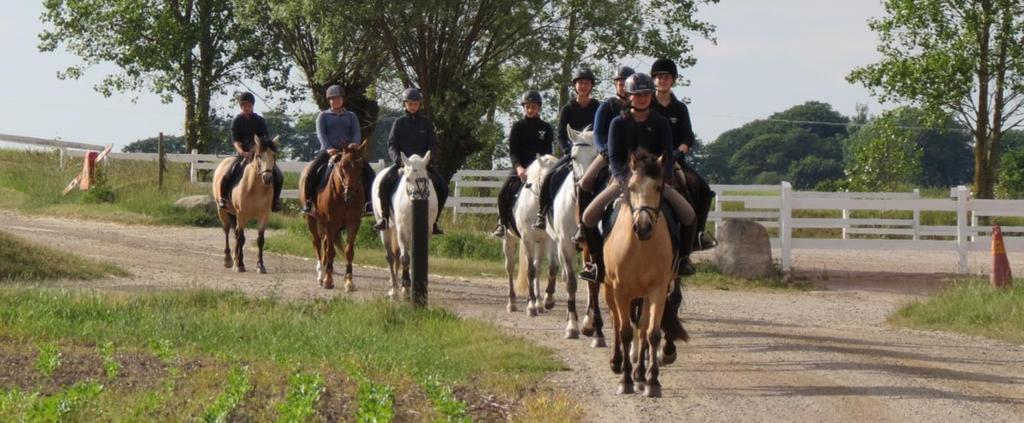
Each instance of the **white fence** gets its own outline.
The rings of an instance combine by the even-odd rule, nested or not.
[[[757,221],[775,234],[771,241],[773,247],[780,250],[783,271],[792,267],[792,249],[890,250],[949,251],[958,253],[960,273],[967,272],[967,252],[988,250],[991,245],[991,227],[978,225],[980,217],[1024,217],[1024,200],[993,200],[971,199],[968,190],[962,186],[951,188],[949,198],[921,198],[918,190],[908,193],[836,193],[793,190],[788,182],[777,185],[711,185],[717,194],[714,208],[708,219],[717,228],[727,218],[745,218]],[[453,189],[447,205],[455,215],[470,213],[496,213],[496,194],[508,174],[508,170],[464,170],[456,173],[452,179]],[[0,140],[58,148],[64,155],[81,156],[85,153],[74,149],[101,149],[101,146],[5,135],[0,133]],[[199,170],[213,170],[226,156],[190,154],[166,154],[166,160],[190,164],[191,181],[196,182]],[[1008,249],[1024,250],[1024,226],[1004,226],[1002,229]],[[112,153],[110,159],[157,161],[157,154],[143,153]],[[943,213],[945,217],[930,220],[955,220],[955,224],[923,224],[922,213]],[[281,161],[277,163],[284,172],[302,172],[307,162]],[[822,230],[810,237],[797,237],[802,230]],[[297,190],[286,190],[282,195],[287,198],[297,198]],[[386,165],[382,160],[371,164],[377,172]],[[910,217],[881,217],[894,211]],[[825,237],[829,230],[839,231],[839,236]],[[857,217],[856,214],[871,214],[873,217]]]
[[[712,185],[717,194],[715,208],[708,218],[717,227],[726,218],[746,218],[755,220],[777,234],[771,240],[773,248],[780,249],[783,271],[792,268],[792,249],[900,250],[937,251],[955,251],[958,255],[959,272],[967,273],[967,252],[988,250],[991,246],[991,227],[978,225],[979,217],[1024,217],[1024,200],[994,200],[972,199],[966,187],[960,186],[951,189],[949,198],[921,198],[917,190],[911,193],[843,193],[795,191],[787,181],[779,185]],[[1008,249],[1024,250],[1024,226],[1004,226],[1002,229]],[[839,237],[795,237],[794,232],[801,229],[834,229],[842,232]],[[895,211],[909,214],[911,218],[853,217],[856,212],[873,211],[872,215]],[[955,224],[923,224],[921,213],[938,212],[946,215],[932,220],[955,220]],[[722,203],[741,203],[743,211],[726,211]],[[814,217],[814,214],[832,214],[840,217]]]

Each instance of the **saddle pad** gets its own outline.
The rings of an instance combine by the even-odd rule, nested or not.
[[[548,182],[552,184],[550,191],[552,197],[551,201],[553,205],[554,197],[560,191],[561,187],[569,178],[572,173],[571,162],[570,162],[554,170],[551,178]],[[553,219],[554,207],[549,207],[546,218]]]

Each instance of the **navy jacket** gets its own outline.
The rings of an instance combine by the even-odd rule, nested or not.
[[[407,112],[393,123],[388,140],[388,155],[394,163],[401,163],[401,152],[407,156],[418,155],[422,158],[428,152],[433,151],[437,143],[435,130],[430,119],[421,113],[411,114]]]
[[[550,125],[538,117],[534,118],[528,118],[524,118],[514,123],[511,129],[509,137],[509,152],[513,167],[517,165],[528,167],[536,158],[538,154],[543,155],[552,154],[552,148],[554,133]]]
[[[656,156],[672,152],[671,131],[668,120],[655,113],[649,113],[648,118],[642,122],[636,122],[632,116],[618,116],[612,120],[610,129],[609,146],[609,165],[613,177],[623,184],[630,174],[629,165],[630,152],[631,153],[642,147],[648,152]],[[674,160],[666,159],[663,163],[663,175],[670,175]]]

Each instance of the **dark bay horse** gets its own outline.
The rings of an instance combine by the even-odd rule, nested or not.
[[[334,289],[333,270],[336,247],[340,247],[340,233],[343,229],[347,233],[344,249],[346,261],[345,292],[352,292],[355,288],[352,278],[352,266],[354,255],[354,245],[363,214],[366,195],[362,182],[362,173],[364,166],[364,150],[368,142],[364,141],[360,144],[348,144],[329,159],[330,171],[326,185],[317,195],[314,214],[305,218],[318,259],[317,268],[319,284],[326,289]],[[304,179],[316,176],[303,173],[299,186],[305,186]],[[305,203],[305,192],[300,200]]]

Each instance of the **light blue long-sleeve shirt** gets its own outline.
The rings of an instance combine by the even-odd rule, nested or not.
[[[329,149],[340,149],[351,143],[359,143],[361,138],[359,122],[354,113],[346,110],[342,109],[340,113],[335,113],[332,109],[321,111],[316,120],[316,128],[317,134],[321,147],[321,151],[325,151]]]

